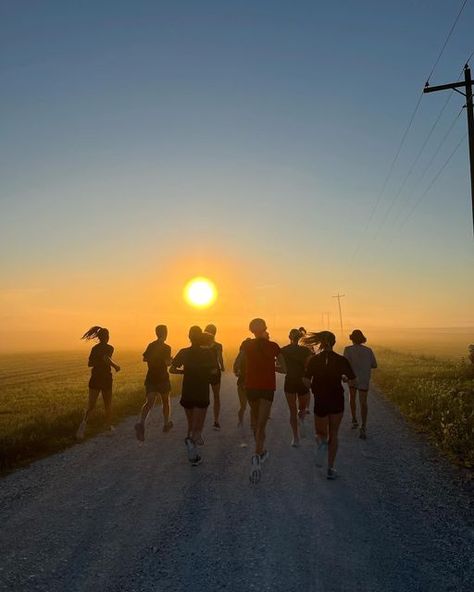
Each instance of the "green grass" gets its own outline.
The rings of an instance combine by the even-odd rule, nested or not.
[[[434,445],[450,456],[452,460],[465,467],[470,468],[474,466],[474,365],[464,361],[452,361],[401,353],[385,349],[377,349],[378,369],[375,374],[375,383],[385,397],[394,402],[405,416],[421,431],[427,434]]]
[[[87,366],[88,352],[75,353],[17,354],[0,355],[0,471],[4,472],[71,445],[75,442],[75,432],[81,420],[87,400],[90,370]],[[144,389],[143,384],[146,367],[139,352],[122,352],[116,357],[122,371],[114,375],[113,406],[114,421],[132,414],[137,414],[144,399]],[[102,401],[100,399],[88,427],[88,436],[98,433],[103,427],[104,414]]]

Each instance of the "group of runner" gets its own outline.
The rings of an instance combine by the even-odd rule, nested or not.
[[[242,429],[247,403],[250,408],[250,422],[255,440],[255,451],[251,458],[250,481],[255,484],[260,480],[263,465],[269,454],[265,445],[266,429],[276,389],[276,373],[285,374],[284,390],[289,409],[293,447],[299,447],[301,438],[305,436],[311,389],[314,397],[315,464],[322,467],[324,457],[327,453],[327,479],[336,479],[335,462],[338,444],[338,433],[344,410],[344,383],[349,382],[352,429],[360,428],[360,438],[367,438],[367,397],[372,369],[377,367],[373,351],[365,345],[366,339],[361,330],[354,330],[350,336],[353,345],[346,347],[342,356],[333,351],[336,339],[333,333],[326,331],[307,333],[303,327],[290,330],[289,344],[282,348],[270,338],[265,321],[259,317],[250,321],[249,328],[254,337],[243,340],[233,366],[239,399],[238,426]],[[146,420],[157,399],[161,398],[163,417],[163,432],[169,432],[172,428],[170,399],[171,387],[169,373],[183,375],[180,403],[185,410],[187,421],[187,431],[185,442],[189,462],[194,466],[201,464],[202,456],[199,449],[204,443],[202,434],[207,411],[210,404],[210,389],[213,394],[214,430],[220,430],[220,383],[224,366],[222,345],[216,341],[217,328],[211,324],[203,330],[197,326],[192,326],[188,334],[190,346],[182,349],[172,358],[170,346],[166,344],[167,326],[161,325],[156,326],[156,340],[149,344],[142,356],[148,367],[145,383],[146,398],[135,426],[136,438],[144,442]],[[118,372],[120,368],[112,359],[114,349],[109,343],[109,331],[96,325],[83,335],[83,340],[98,339],[99,343],[92,348],[88,363],[92,370],[89,385],[89,403],[76,435],[80,439],[84,438],[87,421],[101,392],[103,397],[106,413],[106,421],[111,432],[112,369]],[[360,401],[361,423],[360,427],[357,418],[357,393]]]

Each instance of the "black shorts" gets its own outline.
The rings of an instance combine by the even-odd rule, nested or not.
[[[259,399],[263,399],[268,401],[273,402],[274,398],[274,390],[254,389],[246,389],[247,398],[249,402],[255,401]]]
[[[112,374],[105,374],[103,375],[91,375],[89,383],[89,388],[95,390],[104,391],[111,390],[113,381]]]
[[[171,385],[169,380],[164,380],[159,382],[155,382],[145,381],[145,386],[146,394],[154,393],[158,393],[164,395],[171,393]]]
[[[308,389],[300,378],[296,378],[285,376],[284,391],[285,393],[292,394],[305,395],[309,393],[309,389]]]
[[[196,408],[205,409],[209,406],[210,400],[209,402],[209,397],[207,400],[203,399],[186,399],[182,397],[180,401],[181,406],[186,409],[191,409]]]
[[[216,373],[211,374],[210,381],[209,379],[209,384],[214,385],[216,385],[221,383],[221,372],[219,371]]]
[[[333,396],[335,395],[327,396],[323,396],[315,394],[314,397],[314,414],[319,417],[325,417],[329,415],[338,414],[344,412],[344,396]]]

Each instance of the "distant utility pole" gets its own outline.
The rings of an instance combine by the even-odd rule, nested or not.
[[[425,84],[424,93],[429,93],[438,91],[451,89],[461,94],[466,97],[466,105],[468,128],[469,149],[470,163],[471,198],[472,202],[473,231],[474,233],[474,116],[473,101],[472,84],[471,71],[467,63],[464,68],[464,82],[458,82],[437,86],[429,86],[428,82]],[[459,88],[465,88],[465,93],[459,90]]]
[[[342,315],[341,302],[341,298],[342,298],[346,295],[342,294],[342,295],[338,293],[337,295],[333,296],[333,298],[337,298],[338,300],[339,313],[340,325],[341,335],[342,337],[344,332],[343,325]]]

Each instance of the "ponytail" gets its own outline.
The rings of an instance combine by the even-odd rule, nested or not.
[[[323,349],[331,348],[335,345],[336,339],[334,334],[328,331],[323,331],[321,332],[310,332],[303,336],[300,340],[300,344],[308,347],[319,346]]]
[[[89,329],[89,330],[85,332],[81,339],[88,341],[94,339],[99,339],[99,340],[106,335],[108,335],[108,329],[98,326],[94,326]]]

